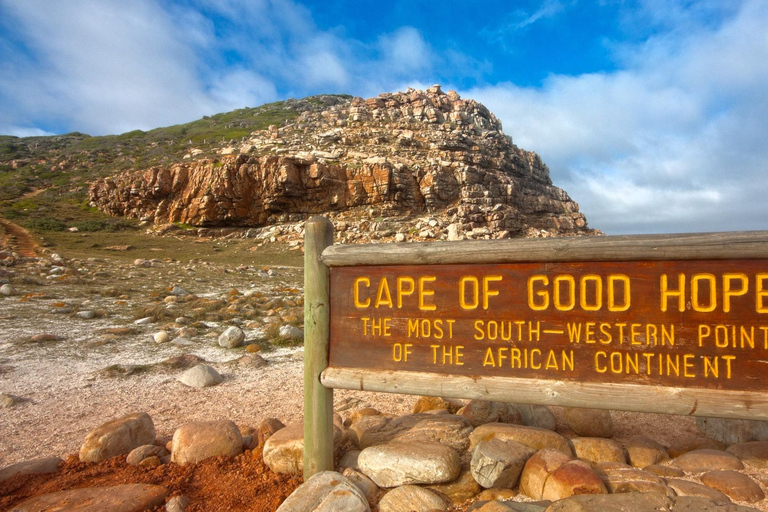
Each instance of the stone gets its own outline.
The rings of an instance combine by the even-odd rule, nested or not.
[[[721,504],[705,498],[681,496],[676,498],[658,494],[631,493],[632,494],[599,495],[584,495],[570,497],[554,503],[546,509],[546,512],[756,512],[755,509],[729,504]]]
[[[376,409],[371,407],[365,407],[353,411],[345,422],[345,426],[349,426],[353,424],[362,417],[367,416],[379,416],[383,414]]]
[[[474,478],[483,488],[512,488],[516,486],[521,472],[526,461],[537,451],[515,441],[505,441],[495,438],[490,440],[478,443],[473,450],[471,462],[471,470]]]
[[[577,457],[593,464],[605,462],[612,462],[625,463],[626,459],[625,452],[617,442],[611,439],[588,437],[580,437],[570,439],[574,451]]]
[[[175,431],[172,440],[172,461],[181,465],[198,462],[211,457],[224,456],[235,456],[242,453],[243,442],[241,433],[234,422],[227,420],[218,421],[192,422],[184,424]]]
[[[476,503],[487,501],[504,500],[509,500],[517,496],[518,494],[515,490],[511,489],[496,489],[492,488],[483,490],[476,496]]]
[[[432,410],[445,410],[453,414],[457,412],[464,404],[460,400],[447,398],[428,396],[421,396],[414,405],[413,413],[420,413]]]
[[[279,337],[287,339],[303,339],[304,335],[303,330],[296,327],[292,325],[287,324],[280,327],[278,333]]]
[[[541,499],[545,482],[554,471],[561,466],[571,460],[571,457],[558,450],[549,448],[540,450],[528,459],[524,467],[521,475],[519,488],[521,492],[534,499]]]
[[[174,284],[171,289],[170,292],[171,295],[179,297],[183,297],[191,295],[191,293],[187,291],[187,290],[176,284]]]
[[[768,468],[768,441],[751,441],[753,442],[739,443],[729,446],[726,451],[731,454],[736,456],[745,463],[750,466],[763,469]]]
[[[544,448],[551,448],[556,449],[571,457],[573,453],[569,444],[563,437],[552,431],[535,427],[532,427],[502,423],[491,423],[478,426],[469,436],[470,444],[470,448],[474,448],[477,443],[495,438],[505,441],[510,440],[516,441],[536,450],[540,450]]]
[[[60,458],[56,457],[45,457],[26,461],[11,465],[0,469],[0,482],[17,475],[45,474],[57,472],[59,465],[64,461]]]
[[[404,485],[406,486],[396,487],[383,496],[378,505],[379,512],[427,512],[446,511],[448,507],[447,501],[436,493],[428,489],[413,485]]]
[[[83,310],[85,311],[80,311],[75,314],[78,318],[88,320],[96,318],[96,312],[89,310]]]
[[[170,341],[170,337],[167,331],[160,331],[153,334],[153,340],[157,343],[166,343]]]
[[[666,450],[663,446],[652,439],[641,436],[636,436],[631,438],[626,442],[625,447],[630,464],[635,467],[642,468],[669,460],[670,458]]]
[[[655,464],[641,468],[645,471],[657,476],[664,478],[678,478],[684,476],[685,472],[675,467],[667,465],[657,465]]]
[[[707,498],[715,501],[730,502],[728,496],[713,488],[686,480],[671,478],[666,480],[667,485],[679,496],[693,496]]]
[[[358,471],[360,470],[358,461],[361,451],[352,449],[345,452],[342,456],[339,461],[339,468],[350,468]]]
[[[663,479],[651,473],[630,466],[625,464],[615,463],[602,463],[596,465],[594,469],[603,481],[610,492],[615,494],[636,492],[647,493],[656,493],[671,496],[675,494],[666,484]]]
[[[514,404],[510,404],[501,402],[472,399],[463,408],[460,414],[468,419],[471,425],[475,427],[487,423],[494,423],[498,422],[509,423],[522,424],[522,417]]]
[[[703,437],[685,437],[676,440],[670,445],[667,451],[670,457],[676,458],[688,452],[701,449],[725,450],[725,445],[721,442]]]
[[[165,508],[166,512],[184,512],[189,504],[189,498],[184,495],[178,495],[180,496],[175,496],[169,499],[167,503]]]
[[[679,468],[690,473],[699,473],[707,471],[720,470],[739,470],[744,469],[742,462],[735,455],[722,451],[707,449],[700,449],[685,453],[674,460],[674,464]]]
[[[236,360],[238,367],[243,368],[257,369],[265,366],[269,363],[261,355],[253,353],[243,355],[243,356]]]
[[[212,367],[206,364],[199,364],[183,372],[178,378],[180,382],[190,387],[201,388],[217,385],[223,382],[223,377]]]
[[[300,474],[303,470],[303,437],[304,433],[303,422],[297,422],[289,425],[277,431],[268,438],[264,444],[262,455],[264,462],[273,472],[283,474]],[[339,427],[334,424],[334,454],[343,440],[343,433]]]
[[[352,481],[338,472],[330,471],[322,471],[314,475],[293,491],[278,508],[276,512],[335,512],[339,511],[360,512],[370,512],[370,507],[364,494]]]
[[[145,484],[128,484],[109,487],[89,487],[73,489],[36,496],[16,505],[11,512],[39,512],[46,511],[67,512],[140,512],[164,505],[168,490],[161,486]]]
[[[523,420],[523,425],[536,427],[554,431],[557,425],[555,416],[547,406],[528,404],[518,404],[517,407]]]
[[[729,470],[717,470],[704,473],[700,477],[703,484],[725,494],[735,501],[740,501],[750,503],[754,503],[765,498],[764,493],[759,485],[753,479],[746,475],[737,471]]]
[[[421,413],[393,418],[379,415],[373,416],[363,416],[350,425],[348,433],[350,439],[357,447],[361,449],[393,441],[438,442],[463,453],[469,444],[469,436],[472,428],[467,419],[461,416],[448,414],[436,415]]]
[[[755,420],[714,418],[702,417],[696,417],[696,424],[699,430],[705,437],[716,440],[726,445],[755,441],[768,441],[768,421]]]
[[[15,405],[19,401],[16,397],[12,395],[4,393],[0,393],[0,408],[9,408]]]
[[[542,493],[542,499],[556,501],[573,495],[594,494],[602,494],[608,492],[603,482],[600,478],[592,469],[589,465],[582,461],[576,460],[572,460],[562,465],[552,472],[548,479],[546,479]]]
[[[14,296],[18,294],[17,290],[10,284],[7,284],[7,283],[0,286],[0,295],[7,297],[9,297]]]
[[[375,505],[376,499],[380,490],[376,483],[361,472],[351,468],[345,468],[342,474],[360,490],[366,498],[366,499],[371,506]]]
[[[361,472],[373,480],[378,486],[387,488],[411,484],[432,484],[452,481],[458,477],[461,469],[461,460],[456,450],[438,443],[418,442],[392,442],[387,444],[374,446],[363,449],[358,458],[358,463]]]
[[[474,497],[483,490],[472,475],[470,464],[464,464],[458,477],[453,481],[441,484],[430,485],[428,488],[448,498],[454,503],[462,503]]]
[[[245,334],[238,326],[229,326],[218,338],[218,344],[224,348],[236,348],[242,346],[245,340]]]
[[[168,450],[164,447],[151,444],[147,444],[138,447],[132,450],[126,457],[126,462],[130,465],[136,466],[146,459],[153,456],[161,458],[168,456],[169,454]]]
[[[571,408],[564,408],[564,418],[571,429],[578,435],[584,437],[597,437],[608,438],[613,435],[613,426],[610,411],[599,409]]]
[[[119,455],[126,454],[138,446],[154,443],[156,435],[154,425],[149,415],[145,413],[134,413],[112,420],[99,426],[87,435],[80,449],[79,456],[80,460],[86,462],[99,462]]]

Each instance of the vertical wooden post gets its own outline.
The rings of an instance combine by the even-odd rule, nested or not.
[[[320,375],[328,364],[328,358],[330,331],[330,282],[329,269],[320,259],[323,250],[333,244],[333,224],[326,217],[314,216],[305,222],[305,252],[304,267],[305,281],[304,288],[305,292],[304,381],[304,435],[303,476],[305,481],[318,472],[333,469],[333,390],[325,387],[320,383]]]

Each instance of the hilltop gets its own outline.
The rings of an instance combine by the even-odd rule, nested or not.
[[[78,132],[51,137],[0,137],[0,215],[39,233],[51,234],[73,228],[79,231],[112,231],[145,225],[160,233],[198,228],[192,234],[229,234],[232,228],[258,228],[274,224],[301,223],[309,214],[329,213],[350,241],[455,239],[590,234],[585,217],[566,193],[552,184],[549,171],[538,155],[519,148],[503,132],[499,121],[485,106],[434,86],[425,91],[412,90],[384,94],[365,100],[342,95],[325,95],[290,100],[219,114],[182,125],[95,138]],[[291,226],[276,233],[299,232]]]

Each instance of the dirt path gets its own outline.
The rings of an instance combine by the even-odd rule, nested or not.
[[[10,247],[16,252],[25,257],[36,257],[40,247],[31,234],[27,230],[8,220],[0,217],[0,248],[5,247]]]

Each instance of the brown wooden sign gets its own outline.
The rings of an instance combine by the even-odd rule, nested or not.
[[[352,266],[331,268],[330,367],[480,377],[508,377],[543,380],[627,384],[729,390],[768,391],[768,260],[737,260],[519,263],[501,264]]]

